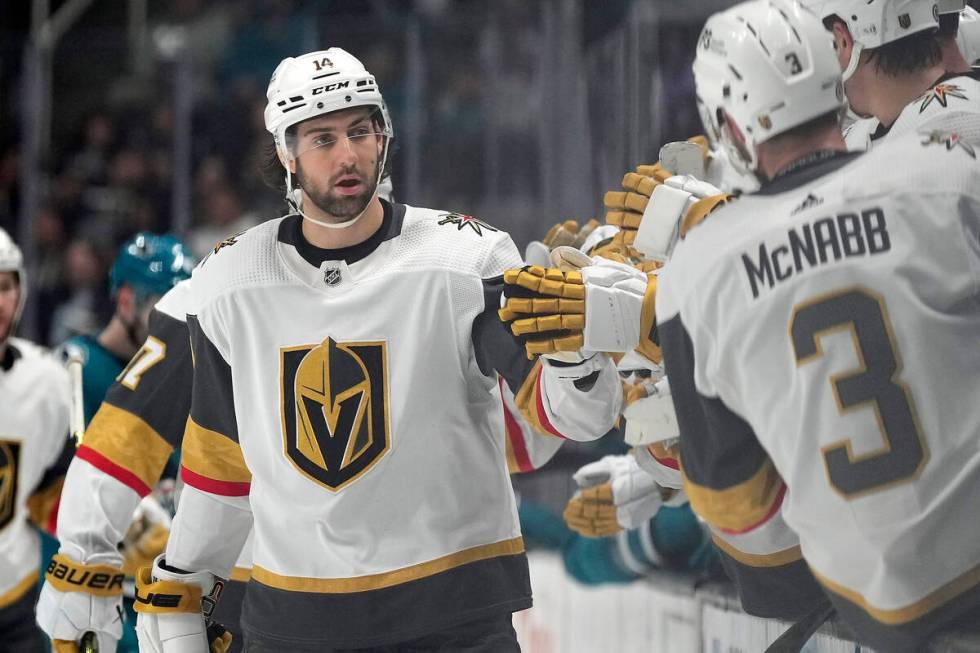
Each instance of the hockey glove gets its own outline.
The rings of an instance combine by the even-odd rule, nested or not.
[[[168,538],[171,519],[169,514],[152,495],[148,495],[141,502],[135,513],[134,518],[123,540],[121,550],[124,558],[123,569],[127,576],[135,577],[140,568],[151,566],[156,557],[165,551]]]
[[[223,626],[212,621],[211,616],[224,585],[223,580],[206,571],[186,572],[166,567],[162,554],[156,558],[152,567],[141,567],[136,578],[135,608],[138,614],[136,628],[141,653],[226,653],[233,637]]]
[[[661,490],[652,478],[638,466],[636,460],[630,455],[607,456],[578,470],[573,477],[580,488],[568,503],[562,516],[571,529],[586,537],[603,537],[612,535],[623,529],[636,528],[654,516],[664,502]]]
[[[620,228],[620,232],[613,244],[619,247],[624,255],[629,256],[638,229],[646,213],[647,207],[655,189],[672,176],[687,174],[703,177],[708,153],[707,140],[702,136],[696,136],[685,142],[671,142],[660,149],[660,160],[654,165],[639,165],[635,171],[626,173],[622,181],[623,191],[610,191],[604,195],[604,204],[607,209],[606,223]]]
[[[633,387],[627,395],[623,415],[626,422],[625,441],[632,446],[640,446],[678,437],[680,432],[670,390],[668,378],[664,376],[658,380],[644,383]]]
[[[712,185],[691,176],[675,176],[669,178],[654,191],[647,205],[633,244],[640,254],[648,259],[663,262],[668,259],[676,243],[713,211],[731,200],[733,196],[722,192]]]
[[[545,268],[538,266],[525,266],[524,268],[508,270],[504,273],[504,287],[503,305],[498,312],[500,319],[508,325],[511,333],[522,341],[529,359],[537,355],[577,351],[583,347],[584,309],[585,291],[580,273],[576,271],[563,272],[556,268]]]
[[[100,651],[114,651],[118,640],[122,634],[123,613],[122,609],[123,571],[117,567],[106,565],[83,565],[60,553],[53,557],[47,569],[36,609],[37,623],[51,640],[55,651],[67,653],[81,652],[79,643],[88,632],[93,634]]]

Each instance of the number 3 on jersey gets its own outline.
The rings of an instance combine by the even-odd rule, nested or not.
[[[130,390],[135,390],[143,376],[151,367],[163,360],[166,352],[166,344],[153,336],[149,336],[141,348],[128,364],[116,378],[117,381]]]
[[[798,367],[822,357],[821,338],[832,332],[850,330],[860,365],[857,369],[833,375],[829,379],[838,408],[842,414],[870,406],[874,411],[884,446],[870,453],[855,455],[849,438],[821,448],[830,481],[836,490],[849,499],[913,479],[928,460],[928,451],[921,434],[911,393],[899,377],[902,365],[892,334],[892,328],[883,299],[869,290],[855,287],[826,295],[795,306],[790,325],[790,333]]]

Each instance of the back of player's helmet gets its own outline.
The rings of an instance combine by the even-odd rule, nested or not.
[[[840,110],[844,105],[840,66],[833,50],[831,37],[818,18],[796,2],[788,0],[751,0],[714,15],[707,22],[701,34],[693,67],[698,98],[703,105],[702,117],[707,132],[719,134],[733,164],[743,172],[754,172],[758,164],[757,147],[771,138],[828,113]]]
[[[19,289],[18,300],[11,327],[11,332],[16,327],[26,302],[27,294],[27,283],[26,270],[22,252],[6,231],[0,227],[0,272],[13,272],[17,274]]]
[[[848,80],[856,71],[862,51],[876,48],[923,31],[938,29],[940,8],[935,0],[807,0],[804,4],[820,18],[824,20],[835,18],[840,20],[846,25],[854,42],[852,53],[843,73],[843,80]]]
[[[124,285],[131,287],[139,299],[162,296],[179,282],[190,277],[196,261],[185,243],[173,235],[157,235],[147,232],[140,232],[123,244],[110,270],[110,287],[114,297]]]

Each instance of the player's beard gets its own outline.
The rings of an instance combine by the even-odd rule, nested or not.
[[[322,211],[331,217],[336,218],[335,222],[346,222],[359,216],[366,208],[376,190],[378,173],[376,164],[372,162],[371,166],[372,170],[370,175],[366,175],[356,166],[350,166],[343,169],[330,180],[326,190],[321,188],[303,172],[301,163],[297,158],[296,163],[296,176],[299,183],[309,200]],[[357,175],[362,181],[365,189],[356,195],[345,196],[334,193],[335,180],[348,175]]]

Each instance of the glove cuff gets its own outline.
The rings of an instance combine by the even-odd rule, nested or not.
[[[122,595],[124,574],[120,568],[108,565],[87,565],[79,563],[66,555],[58,553],[53,557],[46,570],[45,581],[55,589],[62,592],[82,592],[101,597],[114,597]]]

